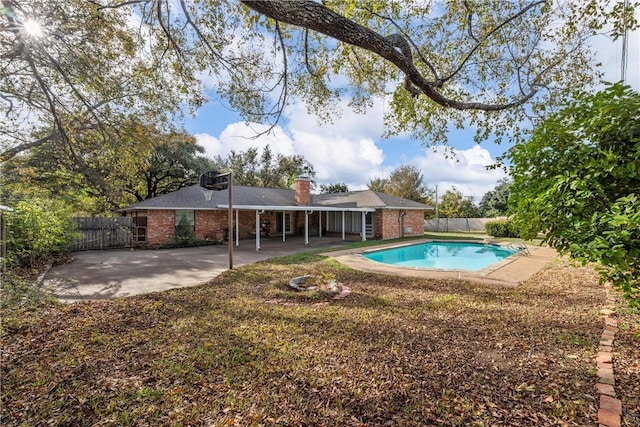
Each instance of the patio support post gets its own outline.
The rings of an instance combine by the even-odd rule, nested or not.
[[[233,199],[232,195],[233,191],[233,177],[231,171],[228,174],[228,224],[229,228],[228,243],[228,264],[229,270],[233,270],[233,245],[232,241],[233,223]]]
[[[312,211],[305,211],[305,245],[308,245],[309,243],[309,238],[308,221],[309,215],[310,215],[314,212]]]
[[[322,237],[322,213],[323,212],[319,211],[319,223],[318,236],[321,237]]]
[[[282,239],[284,243],[286,240],[286,211],[283,211],[282,220]]]
[[[235,211],[236,215],[235,224],[235,240],[236,247],[239,246],[239,210],[236,209]]]
[[[365,242],[366,240],[366,212],[363,211],[361,214],[361,238],[362,242]]]
[[[342,211],[342,239],[343,241],[346,240],[345,235],[345,211]]]
[[[326,214],[326,222],[327,228],[329,231],[329,211],[327,211]]]
[[[260,245],[261,227],[260,220],[261,212],[264,212],[262,211],[257,211],[256,209],[256,221],[255,225],[256,235],[255,233],[256,239],[255,245],[256,247],[256,251],[260,251]]]

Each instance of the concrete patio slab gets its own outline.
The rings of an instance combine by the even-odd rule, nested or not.
[[[197,285],[207,282],[228,269],[228,245],[218,245],[193,248],[146,250],[130,249],[76,252],[73,262],[52,268],[45,276],[42,286],[62,301],[70,302],[124,297]],[[234,267],[267,259],[301,252],[327,249],[332,251],[323,253],[352,268],[363,271],[407,277],[421,277],[441,279],[457,279],[511,286],[521,283],[546,266],[557,254],[554,249],[539,247],[529,247],[530,256],[516,255],[479,273],[448,270],[426,270],[396,267],[373,262],[361,255],[366,251],[399,246],[398,242],[356,249],[339,250],[353,241],[343,241],[338,237],[311,238],[307,246],[302,238],[288,238],[285,243],[279,238],[261,239],[261,251],[256,251],[253,241],[241,241],[239,246],[234,246]],[[429,240],[413,240],[407,244],[415,244]]]
[[[46,275],[42,286],[62,301],[69,302],[123,297],[196,285],[207,282],[228,269],[228,245],[216,245],[191,248],[167,249],[127,249],[78,252],[74,253],[74,260],[70,263],[53,267]],[[275,257],[301,252],[343,246],[350,243],[334,237],[311,238],[307,246],[302,238],[287,238],[286,243],[280,238],[261,239],[261,251],[256,251],[254,241],[241,241],[239,246],[235,246],[233,255],[234,267]]]

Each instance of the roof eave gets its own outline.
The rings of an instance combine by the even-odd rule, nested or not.
[[[259,211],[263,210],[274,211],[344,211],[367,212],[374,212],[377,208],[362,208],[332,207],[312,205],[308,206],[287,206],[265,205],[233,205],[233,208],[239,210],[254,210]],[[170,206],[158,207],[144,207],[140,206],[136,207],[130,207],[119,209],[119,211],[152,210],[223,210],[228,209],[228,204],[226,205],[221,204],[210,207],[174,207]]]

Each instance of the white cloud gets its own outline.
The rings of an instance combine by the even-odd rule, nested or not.
[[[224,158],[232,151],[241,152],[253,147],[261,149],[268,144],[274,154],[278,154],[289,155],[296,154],[292,140],[284,132],[281,127],[275,127],[269,132],[258,137],[255,136],[268,130],[268,126],[256,123],[235,122],[227,125],[218,137],[213,136],[205,133],[197,134],[195,136],[199,144],[205,148],[205,155],[210,158],[220,154]]]
[[[596,38],[593,44],[594,48],[598,53],[598,57],[602,62],[602,69],[604,72],[604,80],[612,82],[621,80],[622,41],[621,39],[614,42],[603,36]],[[626,83],[632,87],[636,91],[640,90],[640,73],[637,72],[640,68],[640,30],[636,30],[628,34],[628,55],[626,79]]]
[[[370,173],[379,167],[382,162],[383,154],[381,149],[377,147],[372,139],[364,138],[359,139],[351,137],[328,137],[323,135],[303,132],[295,132],[295,142],[297,150],[313,165],[316,172],[316,180],[318,184],[326,184],[340,182],[344,182],[352,189],[363,188],[368,180],[374,176]]]
[[[366,184],[371,178],[378,176],[383,160],[383,150],[376,145],[375,140],[383,132],[382,115],[382,105],[376,105],[366,115],[353,112],[347,106],[342,117],[329,124],[319,124],[315,116],[308,114],[303,104],[296,104],[286,111],[287,133],[278,125],[269,132],[256,138],[257,134],[268,129],[266,125],[252,123],[248,125],[242,122],[230,123],[218,137],[206,134],[195,135],[199,144],[205,147],[207,156],[212,157],[216,155],[226,156],[231,150],[244,151],[251,147],[262,148],[268,144],[274,154],[292,155],[297,154],[304,156],[313,166],[316,172],[316,181],[317,185],[340,182],[344,182],[353,190],[366,188]]]
[[[289,123],[289,129],[306,132],[321,133],[328,136],[335,135],[376,138],[379,138],[385,130],[383,118],[385,105],[381,98],[374,98],[372,107],[368,108],[364,114],[355,112],[348,105],[348,101],[342,100],[336,107],[341,113],[339,117],[334,116],[331,123],[323,123],[319,122],[316,116],[308,113],[304,102],[298,102],[292,105],[288,106],[284,113]]]
[[[202,146],[205,150],[204,155],[209,158],[213,158],[215,155],[222,153],[222,147],[219,139],[213,136],[206,133],[194,134],[194,136],[198,144]]]
[[[402,162],[394,165],[383,164],[385,155],[383,150],[370,135],[375,133],[379,125],[379,115],[355,115],[346,120],[337,120],[334,124],[323,126],[314,125],[316,119],[297,107],[296,112],[289,115],[289,136],[281,127],[276,127],[268,134],[255,138],[256,133],[266,130],[266,125],[237,122],[229,125],[216,137],[206,134],[195,135],[199,143],[205,147],[208,156],[212,157],[218,154],[225,156],[232,150],[243,151],[251,147],[262,148],[268,144],[274,153],[286,155],[301,154],[315,167],[317,185],[344,182],[352,190],[364,189],[369,180],[376,177],[387,178],[392,170],[404,163],[414,165],[420,169],[428,186],[438,185],[439,195],[454,186],[466,196],[472,196],[477,204],[486,192],[493,190],[499,180],[507,176],[502,169],[488,170],[485,167],[495,162],[488,150],[479,146],[474,146],[466,150],[455,150],[456,158],[446,158],[442,150],[438,152],[425,148],[421,154],[408,160],[395,160]]]
[[[285,113],[297,152],[305,156],[315,168],[317,184],[326,184],[340,182],[345,182],[351,190],[366,188],[367,181],[374,177],[382,164],[384,159],[382,149],[376,145],[375,141],[384,131],[382,116],[383,107],[381,102],[375,102],[373,107],[367,110],[367,114],[359,114],[351,110],[345,100],[337,107],[342,109],[342,115],[331,123],[318,123],[316,117],[308,113],[305,106],[301,104],[294,105]]]
[[[489,169],[485,168],[495,162],[488,150],[476,145],[466,150],[455,150],[456,158],[446,158],[442,151],[425,150],[425,154],[413,159],[410,163],[421,169],[425,183],[431,186],[437,185],[439,196],[455,186],[464,196],[472,196],[475,202],[479,203],[483,195],[494,188],[499,180],[508,176],[502,169]]]

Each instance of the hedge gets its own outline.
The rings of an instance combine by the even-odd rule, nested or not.
[[[485,223],[485,230],[488,235],[495,237],[511,237],[516,238],[520,237],[519,229],[518,231],[512,223],[507,220],[497,220]]]

